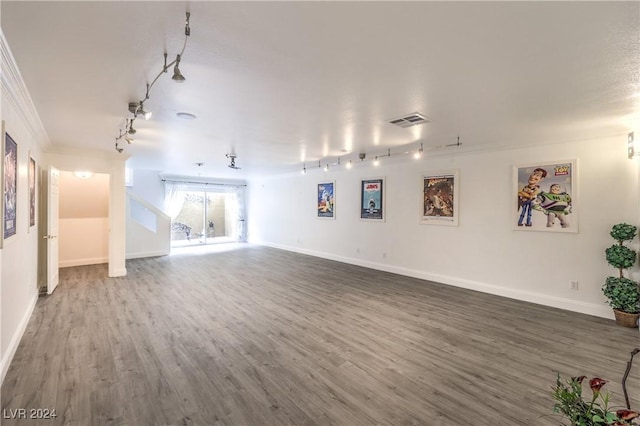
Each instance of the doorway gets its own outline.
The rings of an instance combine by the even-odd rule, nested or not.
[[[38,266],[38,285],[40,294],[50,294],[56,287],[59,268],[106,263],[109,261],[109,199],[110,175],[101,173],[58,171],[54,168],[42,169],[40,174],[39,221]],[[53,182],[57,182],[56,191],[52,192]]]
[[[168,202],[172,204],[171,227],[171,248],[245,241],[243,201],[244,193],[243,186],[241,191],[227,187],[217,187],[193,188],[193,187],[178,189],[171,194],[171,198]]]

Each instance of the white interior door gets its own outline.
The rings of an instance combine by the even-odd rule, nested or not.
[[[50,294],[54,291],[59,281],[59,265],[58,242],[59,203],[59,170],[53,167],[49,167],[49,177],[47,185],[48,201],[47,224],[48,233],[44,237],[47,241],[47,293]]]

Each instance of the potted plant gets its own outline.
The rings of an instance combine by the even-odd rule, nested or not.
[[[629,327],[637,327],[638,319],[640,315],[640,288],[637,283],[623,275],[623,270],[634,266],[636,259],[636,252],[624,245],[624,242],[632,240],[637,233],[637,227],[624,223],[613,225],[610,235],[618,242],[606,249],[606,258],[609,264],[619,270],[619,277],[607,277],[606,281],[602,289],[604,294],[609,300],[609,304],[614,310],[617,324]]]

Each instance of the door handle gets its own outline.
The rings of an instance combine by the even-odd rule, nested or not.
[[[46,235],[42,237],[45,239],[54,239],[58,236],[52,235]]]

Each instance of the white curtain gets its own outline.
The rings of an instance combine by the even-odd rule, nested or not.
[[[172,221],[180,214],[185,200],[185,194],[186,186],[184,183],[164,181],[165,191],[164,210],[167,215],[169,215]]]
[[[247,240],[245,205],[245,198],[246,186],[229,186],[231,185],[225,187],[225,192],[229,194],[233,194],[236,204],[237,210],[233,212],[235,215],[235,219],[237,224],[236,233],[237,240],[243,242]]]

